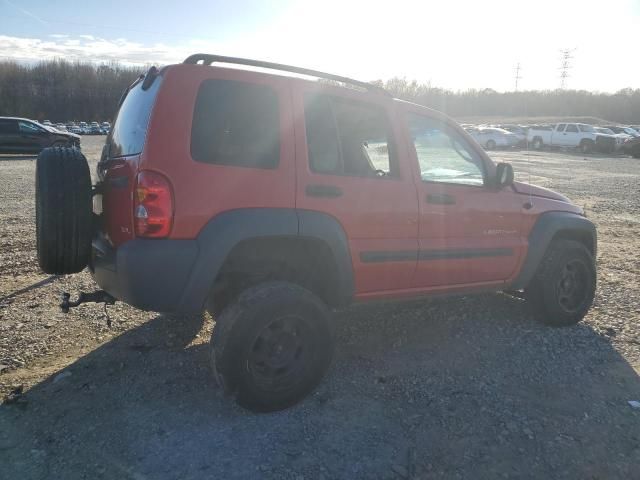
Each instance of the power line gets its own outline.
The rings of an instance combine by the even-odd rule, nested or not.
[[[520,62],[518,62],[515,69],[515,89],[516,93],[518,90],[518,86],[519,82],[522,78],[520,75],[521,65],[520,67]]]
[[[570,75],[569,74],[570,69],[572,68],[571,61],[573,58],[572,52],[576,49],[567,49],[560,49],[561,57],[560,74],[561,84],[560,88],[565,90],[567,79]]]

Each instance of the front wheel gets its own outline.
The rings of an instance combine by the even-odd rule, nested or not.
[[[575,324],[582,320],[588,311],[594,299],[596,286],[596,273],[595,262],[589,250],[581,243],[570,240],[557,240],[552,243],[544,257],[534,278],[525,292],[538,320],[548,325],[555,326],[566,326]]]
[[[319,384],[330,364],[333,352],[333,338],[328,309],[318,297],[300,286],[284,282],[267,282],[247,289],[215,318],[216,323],[211,341],[211,359],[216,379],[227,393],[236,395],[236,401],[243,407],[255,412],[267,412],[281,410],[298,403]]]

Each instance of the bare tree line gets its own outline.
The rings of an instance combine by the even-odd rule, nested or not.
[[[48,119],[54,122],[63,122],[71,120],[94,121],[112,120],[118,101],[125,88],[145,69],[141,67],[128,67],[117,64],[97,65],[91,63],[73,62],[61,60],[51,60],[31,65],[8,61],[0,61],[0,115],[25,117],[40,120]]]
[[[640,89],[627,88],[612,94],[579,90],[543,90],[500,92],[490,89],[460,91],[456,92],[400,78],[394,78],[384,82],[379,80],[375,83],[384,87],[396,97],[433,108],[446,113],[454,118],[477,117],[595,117],[626,124],[640,124]]]
[[[54,122],[62,122],[70,120],[100,121],[112,119],[120,96],[126,87],[147,68],[122,66],[116,63],[104,65],[60,60],[51,60],[30,65],[9,61],[0,61],[0,116],[19,116],[41,120],[48,119]],[[394,78],[387,81],[375,81],[397,97],[442,111],[456,118],[478,116],[527,117],[560,116],[598,117],[617,122],[631,124],[640,124],[640,89],[625,89],[613,94],[573,90],[498,92],[490,89],[458,91],[453,91],[399,78]]]

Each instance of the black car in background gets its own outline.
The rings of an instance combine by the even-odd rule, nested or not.
[[[42,125],[29,119],[10,117],[0,117],[0,153],[10,153],[14,154],[27,153],[38,153],[45,148],[52,146],[71,146],[80,147],[80,136],[69,132],[62,132],[53,127]]]

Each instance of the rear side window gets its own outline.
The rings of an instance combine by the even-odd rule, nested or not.
[[[199,162],[224,165],[271,169],[278,166],[280,155],[280,131],[278,97],[275,91],[268,86],[225,80],[207,80],[201,84],[197,97],[194,112],[191,141],[191,154],[193,159]]]
[[[576,125],[570,124],[566,126],[566,132],[575,133],[579,132],[578,131],[578,129]]]
[[[138,82],[127,94],[119,110],[111,132],[110,151],[110,157],[117,157],[141,154],[144,144],[152,108],[162,79],[159,75],[147,90],[142,90],[142,82]]]

